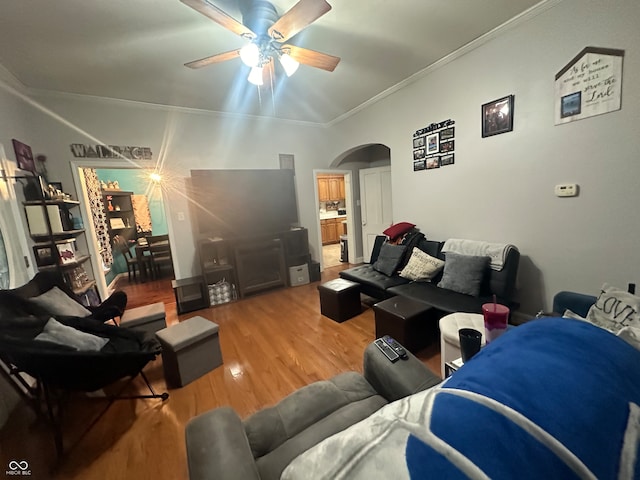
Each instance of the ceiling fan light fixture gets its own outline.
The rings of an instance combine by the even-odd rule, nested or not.
[[[284,69],[287,76],[289,77],[293,75],[297,70],[299,66],[299,62],[294,59],[288,54],[285,53],[279,56],[279,60],[281,64]]]
[[[257,86],[259,86],[263,85],[263,69],[264,68],[260,67],[255,66],[257,67],[252,67],[251,71],[248,77],[248,81],[253,84]]]
[[[260,59],[260,51],[259,46],[252,42],[247,44],[240,49],[240,57],[244,64],[250,67],[254,67],[258,66]]]

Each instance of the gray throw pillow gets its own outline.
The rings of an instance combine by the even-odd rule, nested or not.
[[[46,341],[70,347],[79,351],[100,351],[108,341],[108,339],[84,332],[62,324],[53,318],[50,318],[44,328],[43,332],[36,336],[34,340],[41,341]]]
[[[442,280],[438,283],[438,287],[477,297],[479,295],[483,278],[490,262],[490,257],[486,256],[476,256],[462,255],[451,252],[445,253],[445,262]]]
[[[404,245],[395,245],[387,243],[382,245],[378,258],[374,264],[372,265],[375,270],[388,276],[391,276],[396,273],[401,262],[406,248]]]
[[[52,315],[83,317],[91,316],[91,312],[84,307],[78,302],[69,297],[65,292],[54,286],[54,287],[39,296],[30,298],[29,301],[39,306]]]

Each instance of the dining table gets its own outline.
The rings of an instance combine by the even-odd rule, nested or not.
[[[150,248],[150,245],[146,238],[140,238],[136,244],[135,249],[135,254],[140,275],[141,282],[146,282],[149,278],[153,276],[151,270],[151,257],[149,252]],[[169,240],[162,240],[153,243],[153,245],[160,246],[165,246],[169,245]]]

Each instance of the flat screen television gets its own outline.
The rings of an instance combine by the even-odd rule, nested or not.
[[[285,231],[298,222],[298,211],[293,170],[285,169],[263,170],[191,170],[191,196],[195,200],[194,209],[199,233],[224,238],[248,237]]]

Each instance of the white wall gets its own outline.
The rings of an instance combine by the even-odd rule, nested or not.
[[[39,113],[33,115],[32,124],[35,131],[39,132],[37,142],[48,154],[47,162],[55,165],[56,176],[65,186],[72,185],[69,161],[73,159],[69,146],[73,143],[100,143],[118,145],[132,145],[150,147],[155,161],[161,161],[168,188],[165,192],[165,202],[171,239],[175,247],[176,277],[180,278],[194,275],[199,269],[185,183],[191,169],[210,169],[279,168],[279,153],[294,154],[299,208],[300,224],[309,229],[309,238],[315,238],[317,229],[312,169],[326,166],[328,162],[322,153],[326,140],[326,128],[298,123],[224,116],[195,111],[173,110],[130,103],[72,96],[40,95],[36,99],[65,121]],[[185,213],[185,221],[178,221],[178,213]],[[318,258],[318,252],[312,251],[313,258]]]
[[[333,127],[330,158],[354,146],[376,141],[391,147],[394,221],[413,221],[430,238],[443,240],[451,236],[517,244],[522,254],[519,279],[519,293],[523,312],[530,313],[550,308],[553,294],[565,289],[596,294],[603,281],[626,287],[628,282],[640,282],[639,216],[640,140],[640,90],[637,80],[640,73],[640,3],[636,0],[565,0],[433,72]],[[586,46],[625,49],[622,110],[560,126],[554,126],[554,75]],[[412,135],[415,130],[449,118],[456,121],[455,165],[436,170],[412,172]],[[481,139],[480,105],[509,94],[515,94],[514,132]],[[554,184],[576,181],[581,187],[577,198],[558,198],[553,195]]]

